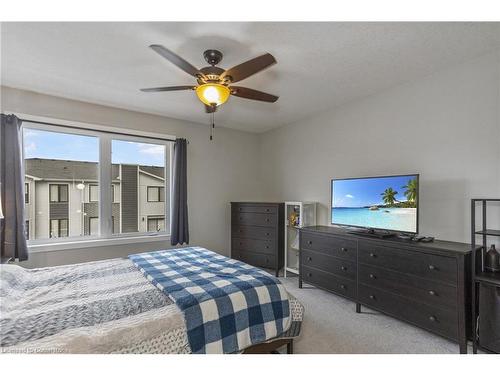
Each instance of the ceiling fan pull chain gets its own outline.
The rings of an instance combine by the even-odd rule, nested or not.
[[[215,114],[213,111],[211,114],[211,120],[210,135],[210,139],[212,142],[213,138],[213,130],[215,127],[214,119],[215,115]]]

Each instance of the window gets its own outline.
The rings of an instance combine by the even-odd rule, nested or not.
[[[31,203],[25,214],[31,228],[36,228],[30,235],[30,244],[40,244],[51,243],[58,238],[69,237],[71,241],[84,240],[89,237],[108,238],[151,232],[168,232],[169,176],[168,160],[171,143],[160,139],[123,135],[116,135],[108,131],[102,132],[95,130],[75,129],[25,121],[23,125],[23,137],[25,161],[25,204]]]
[[[68,237],[68,219],[51,219],[50,222],[50,238]]]
[[[64,202],[68,202],[68,185],[56,184],[50,184],[49,187],[50,197],[50,201],[51,203],[55,202],[59,203]]]
[[[24,190],[25,196],[25,204],[29,204],[29,183],[25,183],[25,192]]]
[[[99,234],[99,221],[98,217],[90,217],[89,220],[89,233],[90,235],[95,236]]]
[[[130,233],[143,233],[150,232],[147,217],[153,216],[163,218],[167,215],[164,193],[165,189],[167,171],[166,164],[167,146],[163,144],[158,144],[119,140],[114,139],[111,143],[112,157],[112,179],[117,178],[120,182],[117,188],[120,192],[120,212],[119,223],[115,228],[117,234]],[[167,227],[164,222],[160,230],[155,229],[154,231],[165,231]],[[152,205],[148,202],[160,202]]]
[[[99,199],[99,194],[98,185],[92,184],[93,185],[89,185],[89,202],[97,202]]]
[[[148,186],[147,189],[147,201],[150,202],[164,202],[164,187],[152,186]]]
[[[162,217],[148,217],[147,223],[148,227],[148,232],[160,232],[165,230],[165,225],[164,227],[165,219]]]
[[[26,220],[25,223],[25,233],[26,239],[29,239],[30,231],[29,220]]]

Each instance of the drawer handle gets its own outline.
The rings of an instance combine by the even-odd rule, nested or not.
[[[433,265],[429,265],[429,270],[437,270],[437,267]]]
[[[239,220],[243,220],[241,216],[240,215]]]
[[[349,250],[347,248],[343,247],[340,249],[344,252],[347,252]]]
[[[312,277],[312,273],[308,273],[308,277]]]
[[[376,254],[372,253],[370,253],[369,256],[373,258],[376,258]]]
[[[312,241],[308,241],[308,244],[311,245],[312,245]]]
[[[369,277],[372,279],[376,279],[376,276],[373,274],[369,274]]]
[[[373,300],[375,300],[375,298],[376,300],[375,295],[370,295],[369,298]]]
[[[347,267],[343,266],[341,266],[341,270],[346,271],[347,269]]]
[[[312,257],[308,257],[308,259],[307,257],[308,261],[312,261]]]
[[[269,222],[271,220],[268,218],[267,217],[266,222]]]
[[[239,245],[242,246],[242,242],[239,242]]]
[[[266,212],[269,212],[270,210],[271,209],[266,209]]]
[[[436,322],[437,321],[436,317],[431,315],[430,317],[429,315],[429,320],[433,322]]]
[[[341,289],[346,289],[346,286],[343,284],[340,285]]]
[[[239,232],[242,233],[243,233],[243,230],[240,229]]]
[[[269,236],[270,234],[271,233],[266,233],[266,236]]]
[[[429,295],[434,296],[436,296],[436,292],[432,290],[429,290],[428,294],[429,292]]]

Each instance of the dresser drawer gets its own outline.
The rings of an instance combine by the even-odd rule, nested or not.
[[[308,250],[301,250],[301,264],[308,267],[311,267],[334,274],[343,277],[353,280],[356,280],[356,267],[355,263],[350,261],[332,257],[321,253]]]
[[[359,282],[374,287],[398,294],[417,301],[434,305],[452,308],[456,308],[457,288],[453,286],[434,281],[392,271],[382,268],[371,266],[364,264],[360,264],[358,268],[358,278]]]
[[[370,287],[363,284],[359,284],[358,296],[359,300],[362,304],[396,317],[418,326],[452,339],[456,339],[458,336],[457,314],[456,310],[440,308],[436,306],[420,303],[395,295],[391,293]]]
[[[238,226],[256,226],[273,227],[277,225],[277,220],[278,216],[274,214],[256,213],[246,212],[238,213],[233,213],[233,222]]]
[[[235,258],[253,266],[267,268],[272,268],[276,267],[276,259],[274,255],[263,254],[251,253],[253,252],[240,251],[235,254]]]
[[[359,262],[386,268],[403,273],[408,273],[430,279],[456,284],[457,280],[457,265],[455,259],[441,256],[409,251],[401,249],[384,247],[372,244],[369,242],[359,241]]]
[[[235,249],[236,252],[240,253],[245,251],[255,253],[259,253],[270,254],[272,255],[276,253],[275,241],[252,239],[236,238],[232,238],[232,249]]]
[[[355,261],[356,259],[356,241],[343,239],[338,237],[328,236],[312,233],[305,231],[301,231],[300,238],[301,236],[301,249],[315,251],[340,258]]]
[[[333,292],[340,294],[349,298],[355,298],[356,294],[356,282],[354,281],[339,277],[333,274],[316,269],[301,265],[301,276],[304,282],[308,282],[312,284]]]
[[[276,214],[277,212],[277,207],[275,206],[253,205],[239,205],[233,207],[233,212],[257,213],[269,213]]]
[[[266,239],[273,240],[276,238],[277,230],[276,228],[267,227],[251,226],[235,226],[232,230],[232,234],[233,238],[243,238]]]

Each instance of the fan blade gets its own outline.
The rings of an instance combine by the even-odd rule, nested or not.
[[[259,91],[244,87],[234,86],[230,87],[232,95],[248,99],[269,102],[276,102],[280,97],[273,95]]]
[[[204,77],[203,73],[202,73],[196,68],[188,62],[173,52],[161,45],[149,45],[153,50],[172,63],[187,73],[195,77]]]
[[[268,53],[250,60],[243,63],[227,70],[221,75],[220,79],[229,78],[232,83],[237,82],[242,80],[265,69],[270,66],[276,63],[275,57]]]
[[[216,112],[217,108],[218,107],[214,106],[205,105],[205,112],[208,113],[212,113]]]
[[[141,91],[146,92],[157,92],[172,91],[187,90],[191,90],[195,89],[195,86],[173,86],[169,87],[164,87],[150,88],[140,89]]]

